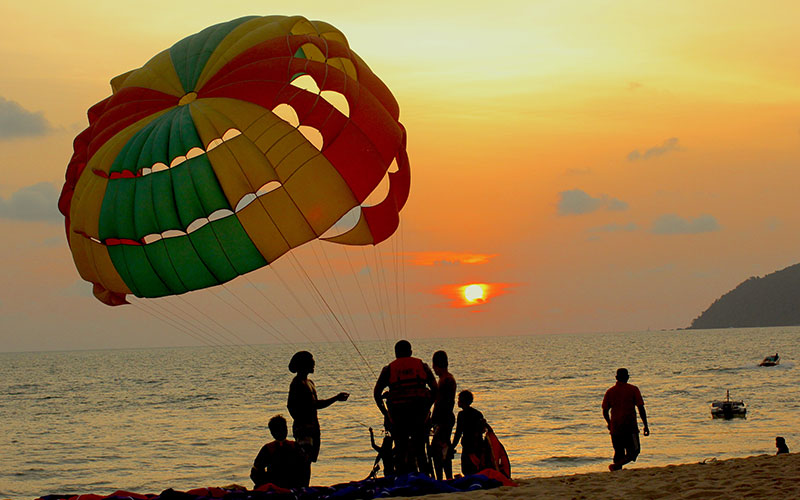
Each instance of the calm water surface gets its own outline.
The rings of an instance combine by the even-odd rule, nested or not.
[[[685,331],[432,340],[413,340],[415,354],[429,361],[434,350],[447,349],[460,388],[475,392],[475,407],[482,411],[508,449],[515,475],[525,477],[605,470],[611,455],[610,443],[599,405],[617,367],[626,366],[645,397],[652,435],[643,439],[643,453],[634,468],[774,452],[774,436],[784,435],[791,450],[799,449],[800,371],[794,368],[800,352],[800,327]],[[0,353],[0,497],[17,499],[64,492],[107,494],[119,489],[148,493],[236,483],[251,486],[248,476],[253,457],[268,438],[267,419],[278,412],[289,416],[284,406],[291,375],[285,368],[294,349],[284,345],[225,348],[199,348],[25,353]],[[358,345],[369,367],[350,344],[317,344],[306,347],[316,355],[318,371],[313,376],[322,399],[342,390],[352,393],[350,400],[321,411],[322,446],[320,461],[313,468],[312,484],[331,484],[366,477],[374,459],[366,426],[381,427],[380,415],[371,399],[371,389],[380,367],[392,360],[390,343],[377,341]],[[724,397],[726,388],[749,405],[747,420],[711,421],[708,402]],[[772,368],[756,367],[763,356],[780,352],[782,364]]]

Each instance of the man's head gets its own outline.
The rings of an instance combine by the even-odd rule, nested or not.
[[[458,395],[458,408],[468,408],[472,403],[474,399],[473,394],[468,390],[462,390]]]
[[[616,380],[620,382],[626,383],[629,379],[629,374],[627,369],[625,368],[619,368],[616,373]]]
[[[395,353],[397,358],[408,357],[412,355],[412,351],[411,344],[406,340],[399,340],[395,345]]]
[[[282,415],[276,415],[269,420],[268,426],[272,435],[274,439],[278,441],[282,441],[286,439],[288,434],[287,423],[285,419]]]
[[[448,359],[447,354],[444,350],[440,350],[433,353],[432,361],[433,369],[436,375],[440,376],[447,371],[448,365]]]

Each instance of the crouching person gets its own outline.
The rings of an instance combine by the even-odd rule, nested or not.
[[[269,483],[285,488],[298,488],[303,486],[303,472],[307,467],[308,459],[298,445],[293,441],[287,439],[288,432],[286,420],[279,414],[270,419],[268,425],[274,441],[269,442],[262,447],[255,459],[250,475],[256,488],[262,485]]]

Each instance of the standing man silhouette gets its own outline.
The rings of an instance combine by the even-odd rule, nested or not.
[[[437,385],[435,376],[427,364],[412,356],[411,344],[405,340],[399,340],[395,346],[396,359],[382,369],[374,388],[374,399],[379,409],[384,416],[396,447],[396,461],[395,466],[398,473],[421,471],[429,473],[425,451],[425,445],[427,441],[427,418],[429,410],[437,395]],[[389,387],[387,405],[383,401],[383,390]]]
[[[636,414],[637,407],[643,426],[643,436],[650,435],[643,399],[637,386],[628,383],[629,375],[627,368],[619,368],[616,373],[616,384],[607,390],[602,403],[603,415],[609,429],[614,450],[613,463],[609,465],[609,470],[613,471],[622,469],[625,464],[635,461],[640,452],[639,432]]]

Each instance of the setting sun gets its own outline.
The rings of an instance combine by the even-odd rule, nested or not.
[[[472,284],[464,287],[463,292],[464,297],[467,302],[473,303],[479,301],[485,300],[485,290],[483,285],[476,284]]]

